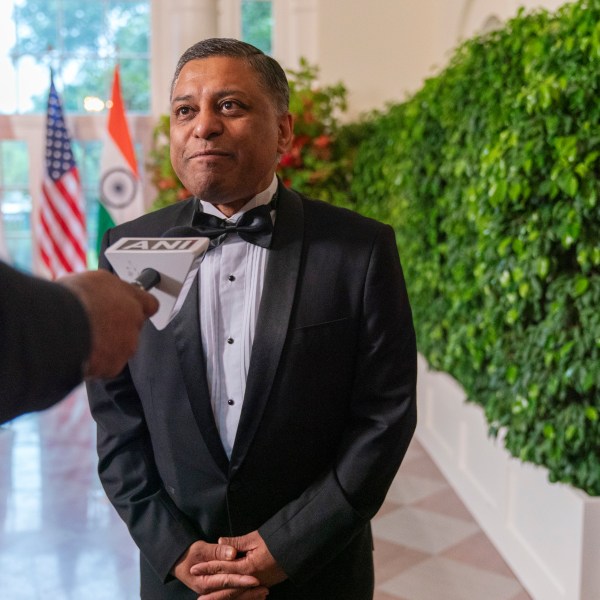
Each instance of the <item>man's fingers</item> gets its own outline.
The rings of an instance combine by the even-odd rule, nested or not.
[[[153,315],[157,312],[159,307],[159,303],[157,299],[151,294],[145,291],[134,286],[136,290],[136,296],[141,303],[145,319]]]
[[[218,540],[218,544],[227,547],[232,547],[238,551],[244,551],[250,548],[247,541],[247,536],[241,536],[239,537],[220,537]]]
[[[239,538],[221,537],[218,540],[218,544],[221,545],[227,545],[235,547],[236,540],[237,541],[239,541]]]
[[[199,596],[197,600],[264,600],[269,595],[269,589],[263,586],[245,590],[224,590]]]
[[[251,578],[249,579],[244,579],[244,581],[251,581],[258,583],[258,579],[252,576],[245,574],[240,571],[241,567],[240,561],[224,560],[215,560],[195,564],[190,569],[190,573],[194,576],[199,576],[234,575],[241,578]]]
[[[218,561],[221,560],[231,560],[235,558],[237,553],[236,548],[230,545],[223,544],[219,544],[213,545],[214,553],[213,559]]]
[[[204,575],[198,576],[194,582],[197,589],[202,590],[206,594],[223,590],[237,590],[257,587],[261,584],[257,578],[247,575],[242,575],[231,573],[217,573],[219,574]]]

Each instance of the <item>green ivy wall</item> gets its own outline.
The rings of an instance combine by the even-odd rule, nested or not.
[[[433,368],[448,372],[462,384],[470,400],[483,406],[492,434],[504,431],[506,447],[515,457],[548,467],[551,479],[567,482],[597,496],[600,490],[600,0],[566,4],[554,14],[543,11],[519,15],[500,30],[462,44],[443,73],[429,80],[411,99],[372,116],[365,125],[366,138],[358,149],[351,186],[355,209],[384,220],[394,225],[410,291],[420,350]]]

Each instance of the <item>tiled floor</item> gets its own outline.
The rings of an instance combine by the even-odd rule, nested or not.
[[[106,499],[97,478],[93,423],[89,414],[84,392],[79,390],[54,408],[35,415],[25,415],[0,429],[0,600],[134,600],[138,597],[137,552],[125,528]],[[382,509],[374,521],[376,577],[377,585],[375,600],[529,600],[528,596],[419,444],[415,439]]]
[[[375,541],[376,590],[375,600],[531,600],[529,596],[416,439],[412,443],[385,503],[373,522]]]

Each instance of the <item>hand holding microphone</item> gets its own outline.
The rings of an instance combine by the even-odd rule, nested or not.
[[[160,283],[161,277],[159,272],[150,267],[145,267],[140,273],[132,282],[135,285],[146,291],[147,291],[155,287]],[[163,238],[199,238],[198,230],[192,227],[186,226],[178,226],[170,229],[161,236]]]
[[[95,271],[66,276],[58,279],[57,283],[62,284],[75,294],[84,307],[89,319],[91,335],[91,351],[83,373],[86,378],[107,377],[117,376],[137,347],[139,333],[145,320],[155,314],[160,306],[157,299],[143,290],[122,281],[114,275],[106,271]]]
[[[122,280],[132,283],[142,290],[148,290],[159,302],[159,310],[149,318],[157,329],[164,329],[177,313],[184,299],[197,267],[209,246],[209,238],[199,236],[199,231],[191,227],[182,226],[169,229],[161,238],[122,238],[106,249],[105,255],[113,268]]]

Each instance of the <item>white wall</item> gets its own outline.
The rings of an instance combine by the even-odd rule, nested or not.
[[[443,68],[457,43],[477,33],[492,16],[504,21],[514,16],[521,5],[530,10],[542,6],[551,10],[558,8],[565,1],[559,0],[318,0],[316,61],[320,68],[321,80],[325,83],[344,82],[349,89],[350,117],[371,109],[383,107],[388,100],[401,101],[420,88],[424,80]]]
[[[152,14],[151,50],[152,54],[152,105],[151,110],[154,117],[169,111],[169,94],[170,84],[175,66],[180,56],[185,50],[196,42],[204,38],[216,36],[218,28],[218,8],[216,0],[151,0]]]
[[[391,0],[330,0],[319,2],[318,25],[318,63],[323,81],[329,83],[341,81],[348,87],[351,113],[355,114],[376,107],[381,107],[389,100],[405,99],[406,94],[419,88],[425,76],[432,73],[432,69],[442,58],[437,47],[437,25],[439,18],[436,14],[437,0],[405,0],[398,2]]]
[[[417,90],[426,78],[442,69],[457,41],[475,34],[492,14],[503,21],[514,15],[520,5],[530,9],[542,5],[551,9],[557,8],[563,0],[274,0],[274,13],[276,24],[273,55],[287,68],[296,68],[301,55],[320,67],[320,80],[325,83],[343,82],[349,88],[350,118],[370,109],[383,107],[387,101],[399,101]],[[196,41],[213,36],[238,36],[240,28],[239,8],[241,0],[152,0],[152,113],[155,117],[168,111],[168,90],[175,65],[182,52]]]

